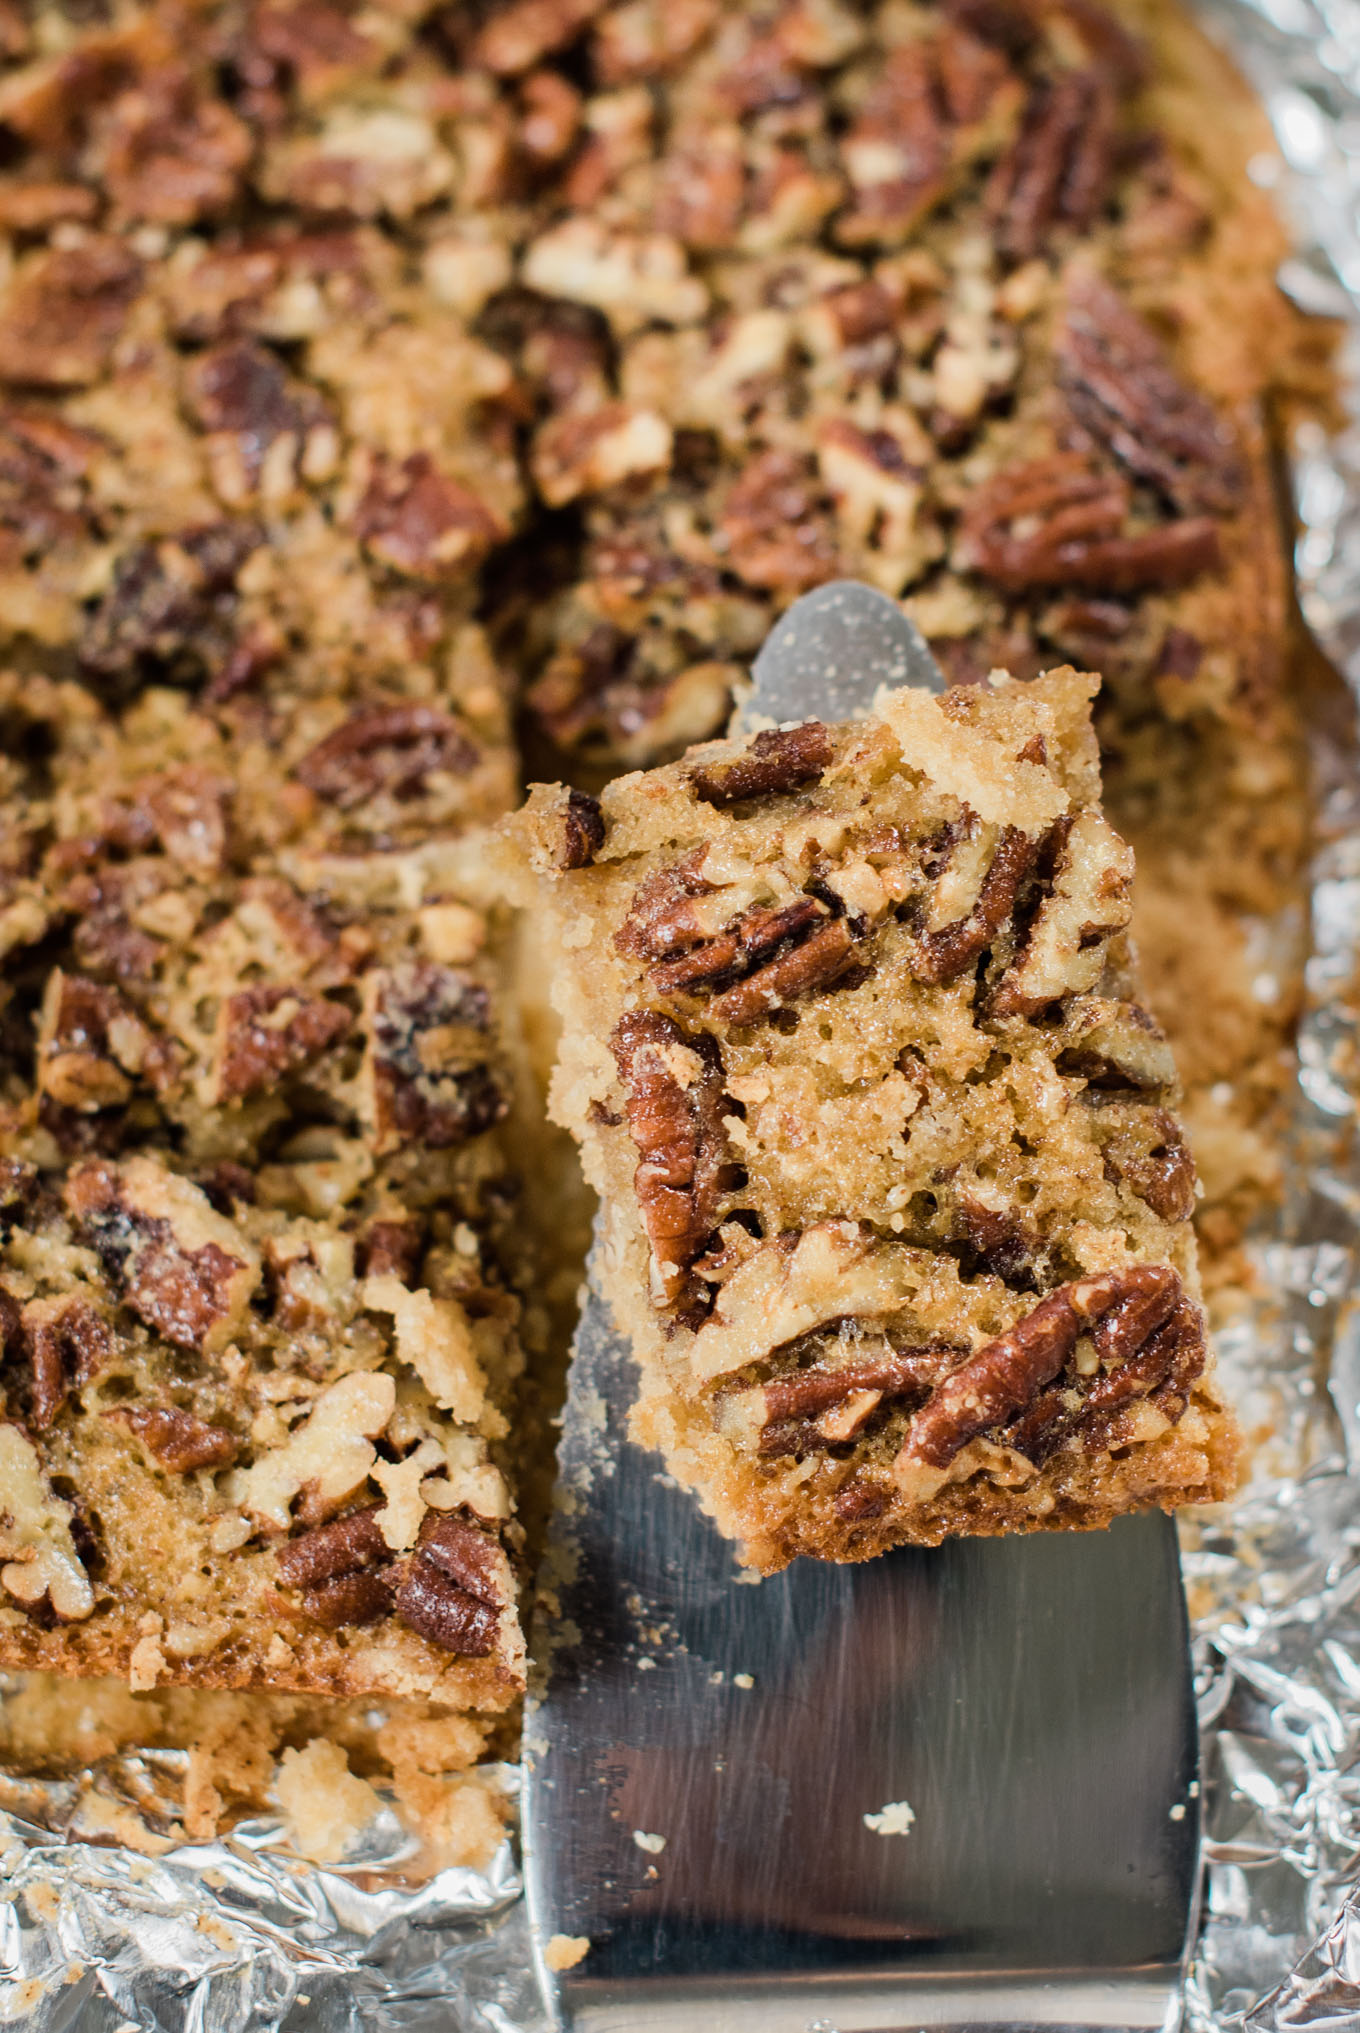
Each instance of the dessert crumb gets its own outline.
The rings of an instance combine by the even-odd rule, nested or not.
[[[550,1938],[544,1949],[543,1960],[547,1968],[555,1972],[565,1971],[578,1965],[589,1951],[591,1944],[588,1937],[575,1937],[557,1934]]]
[[[916,1814],[907,1801],[888,1802],[878,1811],[865,1813],[862,1818],[866,1828],[881,1836],[907,1835],[916,1821]]]

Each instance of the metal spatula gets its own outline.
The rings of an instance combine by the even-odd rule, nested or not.
[[[979,2028],[1150,2029],[1174,2025],[1196,1875],[1199,1787],[1187,1631],[1173,1527],[1160,1515],[1124,1520],[1108,1532],[955,1543],[844,1568],[804,1562],[757,1586],[739,1580],[732,1548],[626,1431],[632,1366],[592,1282],[576,1337],[559,1460],[558,1500],[534,1648],[542,1677],[526,1722],[525,1849],[531,1917],[549,2011],[572,2030],[701,2028],[703,2033],[851,2033],[851,2029]],[[757,658],[746,720],[852,717],[884,681],[945,687],[923,640],[890,600],[846,581],[799,600]]]

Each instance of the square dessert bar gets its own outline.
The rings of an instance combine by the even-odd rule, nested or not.
[[[523,1689],[523,1645],[515,1600],[511,1438],[521,1378],[522,1257],[504,1125],[515,1093],[514,1040],[501,1015],[495,936],[458,861],[498,797],[428,735],[449,717],[433,704],[403,747],[390,718],[363,740],[329,738],[328,776],[271,733],[267,709],[246,730],[140,666],[123,695],[33,674],[0,681],[0,722],[7,734],[0,822],[9,852],[0,934],[0,1666],[119,1677],[140,1690],[174,1682],[340,1697],[417,1697],[449,1708],[506,1709]],[[409,781],[394,809],[380,763],[396,754]]]
[[[955,1535],[1102,1526],[1122,1512],[1224,1497],[1234,1485],[1237,1431],[1218,1394],[1199,1301],[1193,1233],[1194,1166],[1175,1119],[1175,1064],[1157,1025],[1140,1005],[1129,941],[1133,856],[1102,815],[1089,703],[1099,681],[1066,668],[1031,681],[880,694],[872,717],[834,728],[812,721],[694,748],[678,763],[617,780],[596,805],[579,793],[539,787],[518,825],[547,899],[563,1033],[553,1107],[581,1140],[587,1172],[603,1199],[602,1288],[642,1372],[636,1429],[762,1570],[803,1554],[844,1560]]]

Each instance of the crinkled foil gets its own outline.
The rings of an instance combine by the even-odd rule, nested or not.
[[[1229,1386],[1260,1446],[1250,1486],[1222,1525],[1186,1531],[1183,1558],[1194,1627],[1206,1794],[1204,1921],[1185,1987],[1184,2033],[1352,2033],[1360,2024],[1360,1157],[1355,1098],[1360,1062],[1360,775],[1319,736],[1320,843],[1313,871],[1309,959],[1286,1208],[1255,1251],[1262,1298],[1218,1342]],[[10,1788],[23,1811],[0,1812],[0,2018],[31,2033],[232,2033],[241,2028],[359,2033],[544,2033],[516,1859],[507,1842],[485,1874],[452,1868],[414,1889],[400,1881],[408,1842],[394,1816],[379,1815],[361,1853],[330,1869],[298,1858],[277,1821],[244,1821],[221,1840],[146,1853],[67,1838],[78,1785],[24,1781]],[[1209,26],[1234,52],[1267,105],[1284,161],[1260,163],[1294,225],[1297,250],[1280,279],[1301,305],[1351,322],[1352,426],[1338,437],[1304,434],[1295,459],[1300,597],[1313,632],[1360,699],[1360,0],[1202,0]],[[109,1761],[95,1776],[103,1797],[144,1812],[184,1754],[150,1750]]]

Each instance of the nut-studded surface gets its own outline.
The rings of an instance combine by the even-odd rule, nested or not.
[[[460,79],[432,11],[222,4],[0,10],[0,955],[0,1344],[0,1661],[125,1677],[141,1689],[181,1681],[353,1696],[432,1693],[445,1704],[505,1707],[522,1683],[506,1426],[521,1368],[517,1222],[501,1129],[512,1087],[484,900],[455,865],[465,833],[505,810],[516,780],[507,682],[472,617],[482,562],[516,525],[524,503],[513,364],[470,330],[470,318],[509,275],[510,222],[483,231],[466,172],[504,116],[491,72]],[[330,1532],[356,1556],[304,1575],[297,1553]],[[475,1586],[428,1550],[456,1539],[477,1553]]]
[[[1103,816],[1089,705],[1096,681],[1066,669],[1025,682],[881,695],[872,719],[715,744],[603,791],[590,862],[573,868],[565,849],[573,809],[560,791],[537,791],[510,833],[537,869],[556,942],[553,975],[564,1027],[553,1105],[581,1139],[588,1175],[605,1197],[604,1292],[643,1363],[639,1429],[765,1570],[804,1552],[845,1559],[950,1534],[1101,1525],[1122,1511],[1222,1497],[1234,1483],[1236,1428],[1217,1396],[1200,1304],[1193,1233],[1194,1171],[1177,1124],[1174,1069],[1163,1037],[1140,1003],[1128,945],[1133,857]]]
[[[75,682],[32,675],[11,683],[9,838],[15,847],[0,1054],[4,1203],[0,1218],[0,1329],[4,1425],[0,1656],[10,1663],[125,1675],[142,1688],[174,1680],[339,1694],[421,1694],[495,1708],[513,1698],[521,1679],[505,1437],[521,1362],[513,1190],[499,1130],[512,1089],[486,918],[443,865],[459,846],[457,825],[427,829],[420,844],[333,835],[324,802],[292,804],[279,760],[178,688],[132,681],[116,706]],[[452,1575],[422,1548],[457,1544],[463,1566]],[[462,646],[494,687],[494,670],[473,631]]]

